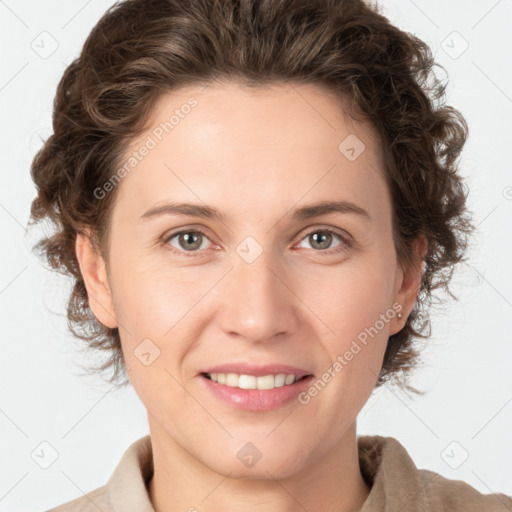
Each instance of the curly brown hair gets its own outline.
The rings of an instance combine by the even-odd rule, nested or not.
[[[404,266],[416,262],[410,244],[421,234],[429,241],[423,276],[416,303],[403,328],[389,338],[376,388],[391,378],[403,388],[419,393],[405,382],[419,355],[417,339],[430,337],[430,321],[427,312],[436,288],[443,288],[454,298],[448,287],[456,263],[463,262],[473,225],[466,209],[467,191],[457,168],[457,160],[467,138],[468,126],[460,112],[445,104],[445,83],[434,74],[435,64],[428,44],[392,25],[376,6],[358,0],[127,0],[114,4],[92,29],[79,56],[65,69],[54,98],[53,132],[35,156],[30,171],[38,193],[32,204],[29,225],[45,219],[52,221],[54,232],[34,245],[54,269],[72,277],[74,284],[67,307],[68,326],[72,334],[86,343],[84,348],[109,352],[106,362],[88,370],[92,372],[114,369],[109,383],[128,384],[118,329],[104,326],[93,316],[75,252],[76,235],[91,227],[94,243],[106,261],[109,220],[118,187],[100,200],[94,192],[110,179],[122,161],[128,144],[143,131],[158,97],[182,87],[226,79],[251,87],[275,83],[315,84],[338,96],[351,117],[374,124],[384,148],[384,168],[393,203],[393,236],[399,262]]]

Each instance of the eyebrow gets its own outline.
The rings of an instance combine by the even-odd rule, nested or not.
[[[163,215],[181,215],[214,219],[224,222],[226,218],[218,209],[210,206],[193,203],[167,203],[150,208],[140,217],[145,220]],[[349,201],[339,200],[341,201],[325,201],[318,203],[304,206],[297,209],[293,212],[292,219],[301,221],[310,219],[315,217],[332,213],[355,214],[371,222],[371,217],[369,213],[358,205]]]

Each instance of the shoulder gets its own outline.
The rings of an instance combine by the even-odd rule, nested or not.
[[[396,510],[403,512],[512,512],[512,497],[502,493],[484,494],[463,481],[450,479],[430,470],[417,468],[404,446],[393,437],[373,436],[362,436],[358,438],[359,461],[362,474],[371,489],[361,512],[370,512]]]
[[[123,454],[107,483],[77,498],[50,509],[45,512],[105,512],[120,511],[154,512],[148,493],[147,484],[152,476],[153,470],[151,437],[147,435],[133,442]]]
[[[99,509],[103,512],[109,512],[111,509],[107,485],[104,485],[80,497],[57,506],[47,511],[48,512],[98,512]]]
[[[424,469],[417,470],[419,478],[428,491],[430,508],[439,512],[450,511],[479,512],[481,511],[492,512],[512,512],[512,497],[502,493],[493,493],[486,494],[482,493],[464,481],[449,479],[436,472]]]

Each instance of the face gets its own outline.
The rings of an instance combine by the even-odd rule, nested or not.
[[[389,336],[401,329],[416,297],[419,274],[400,269],[392,239],[392,200],[384,180],[381,147],[371,126],[349,120],[339,102],[315,85],[277,86],[250,90],[234,84],[212,84],[205,89],[190,87],[162,97],[156,106],[147,131],[129,146],[126,161],[137,152],[137,162],[119,181],[109,237],[109,272],[81,236],[77,242],[77,250],[94,314],[105,325],[119,328],[126,365],[133,386],[147,409],[152,434],[165,436],[174,447],[208,467],[223,474],[285,477],[306,468],[338,445],[374,389]],[[231,363],[249,363],[256,366],[287,364],[313,377],[292,385],[294,390],[242,390],[207,380],[202,372]],[[236,458],[249,442],[262,454],[260,461],[250,470]],[[167,207],[171,204],[189,203],[218,211],[220,218],[189,209],[190,216]],[[345,208],[320,210],[309,207],[323,203],[337,203]],[[254,367],[236,373],[254,375]],[[230,396],[222,398],[215,390],[223,389]],[[396,311],[400,310],[405,320],[397,320]],[[172,128],[168,120],[176,112]]]

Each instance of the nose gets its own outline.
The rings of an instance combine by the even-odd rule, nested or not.
[[[228,336],[237,336],[252,343],[262,343],[274,340],[279,336],[291,335],[297,329],[300,306],[300,301],[294,294],[291,273],[273,260],[270,251],[263,251],[255,261],[249,262],[235,255],[233,266],[221,287],[219,299],[222,303],[218,317],[222,329]]]

